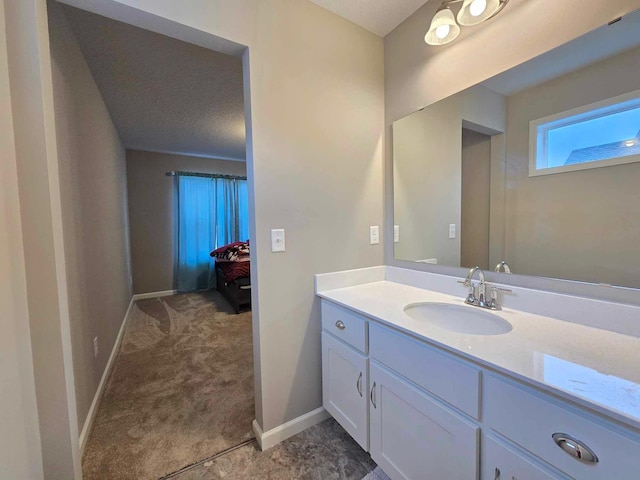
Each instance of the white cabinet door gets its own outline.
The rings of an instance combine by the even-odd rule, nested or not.
[[[459,415],[373,361],[370,361],[370,450],[373,460],[394,480],[408,479],[413,480],[449,479],[454,480],[474,480],[478,478],[479,462],[478,454],[479,434],[479,427],[475,424]]]
[[[367,399],[368,381],[367,357],[357,352],[347,345],[323,330],[322,335],[323,404],[325,408],[359,444],[362,448],[368,451],[369,442],[368,403]]]
[[[525,454],[518,453],[513,447],[508,447],[503,441],[498,441],[490,436],[483,436],[482,449],[482,480],[552,480],[569,479],[558,473],[553,473],[545,467],[543,467],[532,458]]]

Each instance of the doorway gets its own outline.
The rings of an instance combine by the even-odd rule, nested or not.
[[[477,266],[484,270],[489,270],[490,201],[491,171],[491,136],[468,129],[462,128],[462,148],[461,157],[462,161],[461,214],[461,250],[460,265],[469,268]]]
[[[255,416],[252,317],[247,305],[235,305],[216,287],[218,264],[235,261],[223,256],[240,241],[248,244],[243,254],[250,259],[247,212],[248,194],[244,114],[243,70],[242,60],[67,6],[49,2],[50,42],[53,66],[56,122],[62,173],[63,224],[75,237],[66,253],[70,274],[69,293],[78,420],[82,427],[83,473],[86,479],[162,478],[253,439],[252,422]],[[216,229],[203,249],[211,269],[203,286],[199,281],[199,269],[194,283],[179,283],[180,269],[181,221],[203,205],[195,203],[180,214],[178,178],[199,178],[220,186],[222,200],[212,195],[204,202],[220,221],[211,216],[204,222]],[[242,185],[242,200],[226,202],[230,190],[225,184]],[[216,235],[225,222],[240,226],[228,235]],[[195,235],[195,226],[183,224],[187,239]],[[251,296],[251,283],[248,275],[242,294]],[[222,276],[217,286],[231,286],[234,281]],[[229,218],[242,211],[243,222]]]

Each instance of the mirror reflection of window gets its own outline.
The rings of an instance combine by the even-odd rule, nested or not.
[[[640,162],[640,90],[557,114],[531,122],[530,137],[531,152],[530,176],[566,172],[636,162]]]

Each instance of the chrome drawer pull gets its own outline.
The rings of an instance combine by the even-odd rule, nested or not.
[[[359,394],[362,398],[363,395],[362,388],[362,380],[363,374],[364,373],[360,372],[356,385],[357,390]]]
[[[564,433],[555,433],[551,436],[555,442],[562,450],[578,460],[585,463],[598,463],[598,458],[591,449],[578,440]]]
[[[344,323],[340,320],[338,320],[337,322],[336,320],[335,326],[340,330],[344,330],[346,327]]]

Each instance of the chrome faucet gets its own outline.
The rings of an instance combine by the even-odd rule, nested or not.
[[[501,262],[497,264],[494,271],[499,273],[502,271],[507,274],[511,274],[511,271],[509,266],[507,262],[505,261],[501,261]]]
[[[469,270],[464,283],[465,286],[469,287],[469,293],[465,301],[465,303],[482,307],[486,307],[486,293],[484,272],[477,265]],[[476,287],[472,280],[474,275],[478,271],[479,280],[477,297],[476,294]]]
[[[511,292],[511,290],[497,287],[494,285],[490,285],[490,298],[487,302],[486,293],[486,285],[484,272],[477,266],[470,269],[464,281],[460,281],[458,282],[469,288],[468,294],[465,300],[465,303],[471,305],[494,310],[500,310],[501,308],[498,302],[498,291]],[[476,284],[473,283],[473,277],[477,271],[478,272],[479,282],[476,290]]]

